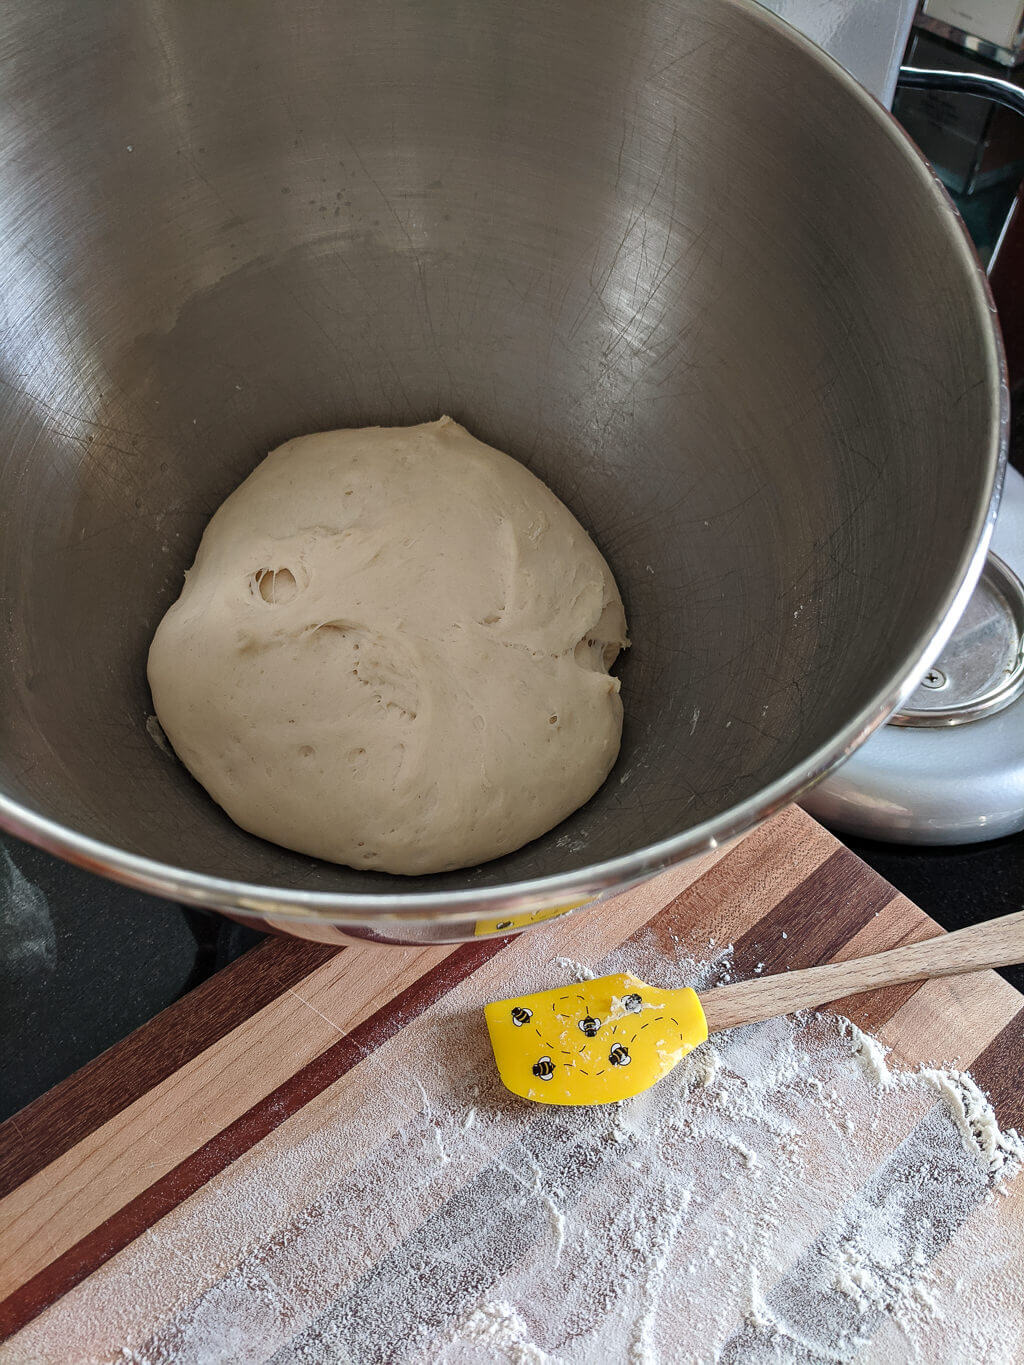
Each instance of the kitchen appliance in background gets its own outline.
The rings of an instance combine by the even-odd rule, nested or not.
[[[983,575],[948,645],[924,677],[907,706],[802,801],[805,808],[825,824],[844,833],[898,843],[944,845],[984,841],[1024,830],[1024,561],[1024,477],[1010,467],[990,553]]]
[[[821,47],[838,62],[867,90],[887,107],[892,106],[900,63],[904,55],[915,14],[916,0],[760,0],[763,6],[779,16]]]
[[[985,571],[952,637],[903,709],[805,799],[804,805],[814,816],[844,833],[896,843],[943,845],[986,841],[1024,830],[1024,479],[1012,466],[1007,472],[1001,507]],[[947,94],[963,90],[964,101],[1000,105],[1013,120],[1019,146],[1024,146],[1024,93],[1009,82],[978,71],[902,68],[901,80],[910,88]],[[1007,260],[1015,242],[1002,231],[989,255],[1000,295],[1014,322],[1020,305],[1018,291],[1007,287]],[[1006,231],[1017,221],[1011,210]]]
[[[1024,61],[1024,4],[1019,0],[922,0],[917,25],[958,45],[966,51],[1006,65],[1016,65]]]
[[[910,87],[901,82],[892,105],[895,115],[926,156],[952,196],[964,218],[983,264],[988,267],[1002,236],[1024,168],[1024,122],[1002,101],[977,97],[950,85]],[[1024,68],[1014,72],[920,29],[914,29],[904,64],[919,70],[946,71],[981,82],[999,79],[1024,89]]]

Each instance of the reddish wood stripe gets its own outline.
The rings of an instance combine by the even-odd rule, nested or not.
[[[343,949],[336,946],[282,938],[260,944],[202,984],[0,1125],[0,1199],[65,1152]]]
[[[0,1303],[0,1341],[15,1333],[242,1155],[420,1014],[442,998],[510,942],[507,938],[465,944],[309,1063],[13,1293]]]

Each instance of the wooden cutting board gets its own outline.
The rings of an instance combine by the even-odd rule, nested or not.
[[[518,937],[407,950],[362,943],[340,949],[285,939],[266,941],[0,1127],[0,1357],[9,1362],[179,1358],[168,1343],[183,1315],[230,1279],[233,1294],[244,1294],[229,1352],[209,1359],[267,1359],[256,1341],[246,1341],[244,1291],[238,1291],[238,1266],[256,1264],[271,1278],[291,1235],[281,1229],[307,1227],[337,1176],[337,1157],[299,1162],[285,1179],[280,1162],[321,1133],[342,1134],[344,1150],[365,1155],[368,1145],[407,1142],[406,1128],[386,1108],[401,1090],[430,1117],[427,1068],[417,1069],[417,1048],[429,1046],[431,1020],[461,1030],[467,1078],[490,1074],[480,1002],[532,988],[539,943],[549,958],[565,958],[566,980],[575,964],[601,966],[623,944],[658,944],[704,961],[731,943],[732,979],[865,954],[943,932],[916,907],[798,809],[789,809],[730,849],[680,867],[603,905]],[[1002,1127],[1024,1127],[1024,999],[994,972],[904,987],[842,1001],[837,1008],[892,1049],[892,1063],[908,1066],[956,1059],[991,1097]],[[375,1231],[370,1250],[352,1243],[352,1260],[370,1274],[410,1233],[400,1219]],[[307,1291],[281,1319],[297,1339],[310,1320],[329,1308],[330,1284]],[[403,1200],[419,1225],[452,1197],[414,1181]],[[540,1112],[500,1091],[488,1092],[493,1113],[516,1117]],[[373,1191],[369,1192],[360,1228],[375,1224]],[[275,1172],[259,1195],[252,1193],[260,1168]],[[380,1359],[405,1358],[392,1346]]]

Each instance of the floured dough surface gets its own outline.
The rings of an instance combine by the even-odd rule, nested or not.
[[[150,649],[148,671],[157,717],[183,763],[240,826],[279,845],[352,866],[413,875],[469,866],[507,853],[546,832],[591,797],[607,776],[618,752],[623,717],[618,683],[607,670],[627,641],[622,601],[606,562],[569,510],[527,469],[446,418],[416,426],[335,431],[298,438],[272,452],[218,510],[208,525],[181,596],[163,618]]]

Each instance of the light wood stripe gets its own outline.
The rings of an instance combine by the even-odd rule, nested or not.
[[[991,1365],[1024,1361],[1024,1179],[1017,1178],[999,1196],[975,1210],[961,1236],[951,1239],[932,1261],[927,1286],[928,1295],[941,1305],[942,1311],[922,1316],[917,1325],[916,1358],[925,1363],[969,1359]],[[906,1329],[896,1321],[887,1318],[857,1361],[859,1365],[894,1365],[907,1359]],[[987,1304],[1018,1305],[1015,1322],[1004,1311],[996,1318]],[[972,1274],[964,1277],[965,1258]],[[987,1331],[986,1316],[991,1319],[991,1331]],[[971,1338],[965,1334],[968,1323],[972,1329]],[[979,1330],[985,1342],[977,1342]]]
[[[926,981],[906,1005],[876,1031],[892,1050],[895,1059],[906,1068],[921,1064],[952,1065],[965,1070],[1013,1019],[1021,1007],[1021,995],[1001,977],[992,971]]]
[[[762,914],[803,884],[842,845],[801,810],[793,806],[747,836],[715,870],[702,876],[687,899],[685,915],[680,915],[677,927],[680,942],[693,957],[700,959],[714,956],[750,928],[757,917],[751,907],[760,907]]]

